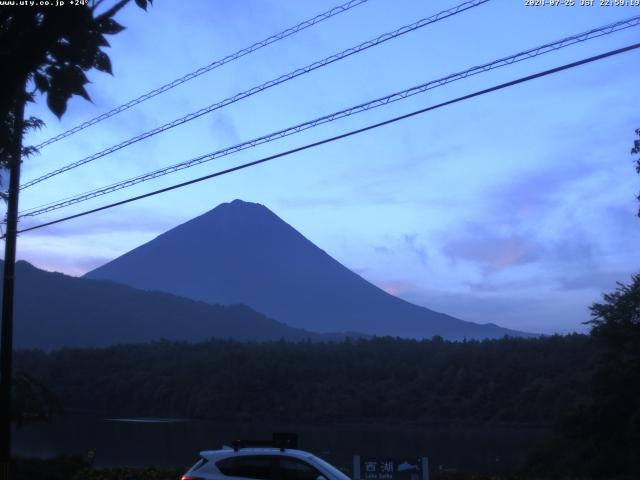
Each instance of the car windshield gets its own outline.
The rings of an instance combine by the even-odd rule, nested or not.
[[[318,457],[314,456],[310,458],[312,458],[314,462],[321,466],[324,469],[329,471],[336,479],[343,480],[351,480],[348,476],[338,469],[329,463]]]

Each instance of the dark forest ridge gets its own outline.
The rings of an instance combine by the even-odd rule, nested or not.
[[[215,340],[195,344],[162,342],[95,349],[67,349],[48,353],[25,351],[16,353],[16,368],[29,373],[52,389],[67,408],[93,411],[100,415],[132,417],[143,416],[181,418],[251,419],[257,421],[272,421],[277,418],[299,421],[363,421],[424,422],[445,424],[490,422],[541,425],[549,424],[588,395],[590,378],[594,367],[595,349],[588,336],[571,335],[530,339],[516,338],[462,342],[447,342],[437,338],[419,341],[385,338],[325,343],[290,342],[244,343]]]
[[[245,304],[270,317],[296,327],[318,332],[356,331],[377,335],[388,335],[413,338],[428,338],[437,335],[456,340],[528,335],[520,332],[503,328],[492,323],[480,324],[465,321],[408,302],[387,293],[345,267],[311,242],[263,205],[236,200],[220,205],[208,212],[162,234],[153,240],[86,274],[87,278],[110,280],[142,289],[162,291],[214,304]]]
[[[291,327],[271,319],[243,305],[221,306],[195,301],[160,292],[147,292],[111,282],[72,277],[63,274],[41,271],[23,260],[16,264],[16,298],[15,348],[37,348],[50,349],[73,346],[80,347],[90,347],[164,339],[195,342],[213,338],[265,341],[281,339],[323,341],[343,339],[346,335],[322,335]]]

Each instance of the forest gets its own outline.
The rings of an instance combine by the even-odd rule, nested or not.
[[[448,342],[438,337],[421,341],[392,338],[359,339],[333,343],[290,342],[248,343],[214,340],[196,344],[161,341],[96,349],[64,349],[47,353],[35,349],[16,352],[16,367],[44,385],[60,400],[64,409],[88,411],[103,415],[158,416],[201,418],[283,419],[313,421],[357,421],[368,420],[438,424],[467,423],[549,424],[589,395],[589,380],[595,363],[595,348],[589,336],[570,335],[528,339],[508,338],[482,341]]]
[[[384,337],[316,343],[310,341],[244,342],[215,339],[199,343],[159,341],[102,348],[67,348],[54,351],[24,350],[16,352],[15,417],[18,423],[44,411],[29,411],[29,406],[49,405],[55,410],[92,412],[97,415],[148,416],[237,419],[245,421],[276,420],[332,423],[369,421],[426,425],[549,425],[553,432],[548,442],[531,452],[528,471],[537,478],[577,478],[640,479],[640,326],[640,275],[634,275],[629,285],[618,284],[616,291],[604,295],[602,303],[594,303],[591,308],[590,334],[450,342],[436,336],[426,341]]]

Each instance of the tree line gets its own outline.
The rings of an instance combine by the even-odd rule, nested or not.
[[[157,416],[207,418],[272,419],[318,421],[406,421],[442,424],[473,423],[549,424],[561,414],[588,397],[590,379],[595,361],[593,344],[588,336],[574,334],[530,339],[509,338],[482,341],[448,342],[438,337],[421,341],[392,338],[360,339],[334,343],[288,342],[250,343],[216,340],[195,344],[165,341],[105,348],[64,349],[47,353],[38,349],[16,352],[16,367],[42,383],[61,400],[64,409],[92,411],[104,415]]]
[[[30,393],[36,385],[41,397],[58,398],[64,409],[90,411],[100,415],[184,417],[250,421],[319,422],[407,422],[422,424],[467,425],[471,424],[554,425],[552,436],[530,458],[529,473],[547,478],[579,478],[634,479],[640,477],[640,347],[640,275],[634,275],[629,285],[619,284],[615,292],[604,295],[604,302],[592,304],[591,334],[456,342],[445,341],[439,337],[421,341],[386,337],[329,343],[295,342],[243,342],[217,339],[195,344],[164,341],[99,348],[65,349],[50,352],[27,350],[16,352],[16,367],[24,374],[23,390]],[[27,411],[19,418],[29,418]]]

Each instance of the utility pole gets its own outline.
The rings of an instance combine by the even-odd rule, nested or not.
[[[17,236],[17,224],[21,159],[24,118],[24,88],[14,94],[14,115],[12,133],[13,143],[8,162],[8,167],[10,172],[5,239],[5,249],[3,282],[2,315],[2,321],[0,339],[0,480],[9,480],[10,474],[9,470],[11,457],[11,403],[12,379],[13,325],[15,265]]]

